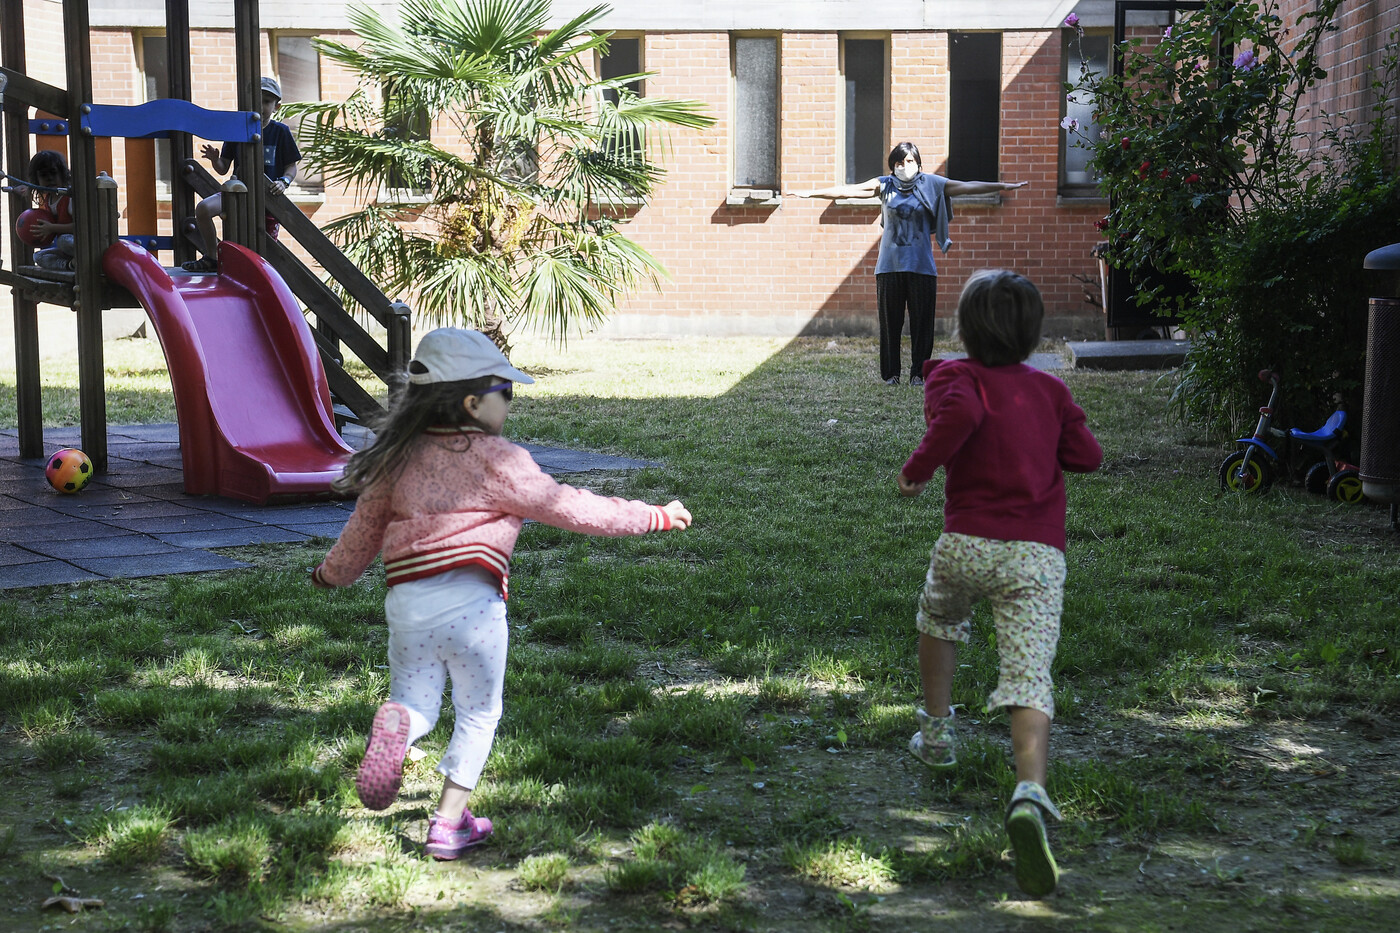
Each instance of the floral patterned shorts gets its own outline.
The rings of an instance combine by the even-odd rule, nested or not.
[[[1002,706],[1029,707],[1054,716],[1053,687],[1050,670],[1058,641],[1066,566],[1062,550],[1039,542],[995,540],[945,531],[936,542],[915,622],[920,633],[942,640],[967,643],[971,630],[970,612],[974,603],[985,597],[992,609],[1000,658],[999,683],[987,701],[988,709]]]

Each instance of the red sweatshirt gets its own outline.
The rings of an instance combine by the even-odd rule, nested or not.
[[[926,434],[902,469],[909,482],[927,482],[939,466],[946,466],[944,530],[998,540],[1034,541],[1065,549],[1065,502],[1063,471],[1091,473],[1102,463],[1102,448],[1085,424],[1085,415],[1061,380],[1023,364],[989,367],[973,359],[926,362],[924,369]]]

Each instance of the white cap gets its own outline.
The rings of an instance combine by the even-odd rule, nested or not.
[[[536,380],[512,366],[490,338],[479,331],[456,328],[439,328],[428,333],[421,339],[409,369],[408,382],[418,385],[471,380],[487,376],[494,376],[506,381],[528,384]],[[420,367],[427,371],[417,371]]]

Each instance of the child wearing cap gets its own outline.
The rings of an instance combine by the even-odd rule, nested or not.
[[[281,100],[280,84],[272,77],[262,77],[261,82],[261,106],[263,165],[264,174],[279,193],[285,191],[297,177],[297,164],[302,158],[291,129],[284,123],[271,119]],[[213,218],[224,216],[221,194],[215,193],[196,204],[194,223],[202,244],[203,258],[182,263],[185,272],[213,273],[218,271],[218,249],[220,241]],[[201,154],[208,161],[216,174],[223,175],[232,167],[234,176],[251,182],[244,176],[240,162],[240,145],[226,141],[220,149],[208,143],[202,147]],[[275,238],[280,229],[275,219],[268,213],[266,220],[268,234]]]
[[[351,586],[381,553],[389,589],[385,607],[389,631],[390,697],[376,713],[356,784],[360,799],[370,809],[385,809],[398,795],[406,749],[435,726],[446,681],[450,678],[456,725],[438,769],[444,776],[442,795],[429,823],[427,853],[451,860],[492,833],[491,820],[475,817],[466,806],[486,762],[501,713],[507,642],[506,605],[510,557],[525,518],[593,535],[621,536],[688,527],[692,517],[678,500],[661,506],[601,496],[559,483],[543,472],[527,451],[501,437],[514,385],[535,380],[511,365],[487,336],[477,331],[443,327],[424,336],[408,369],[406,383],[377,429],[372,443],[351,458],[336,488],[359,494],[355,512],[311,580],[318,587]]]

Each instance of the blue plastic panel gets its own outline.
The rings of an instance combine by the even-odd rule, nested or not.
[[[173,238],[169,236],[143,235],[123,235],[118,239],[129,241],[151,252],[173,249]]]
[[[197,106],[190,102],[176,99],[159,99],[135,106],[90,104],[80,118],[80,125],[85,133],[99,137],[150,138],[168,138],[171,132],[187,132],[209,140],[242,143],[260,138],[261,117],[257,112],[229,111],[212,111]]]
[[[29,133],[36,135],[65,136],[69,134],[68,120],[59,118],[50,117],[46,118],[29,120]]]

